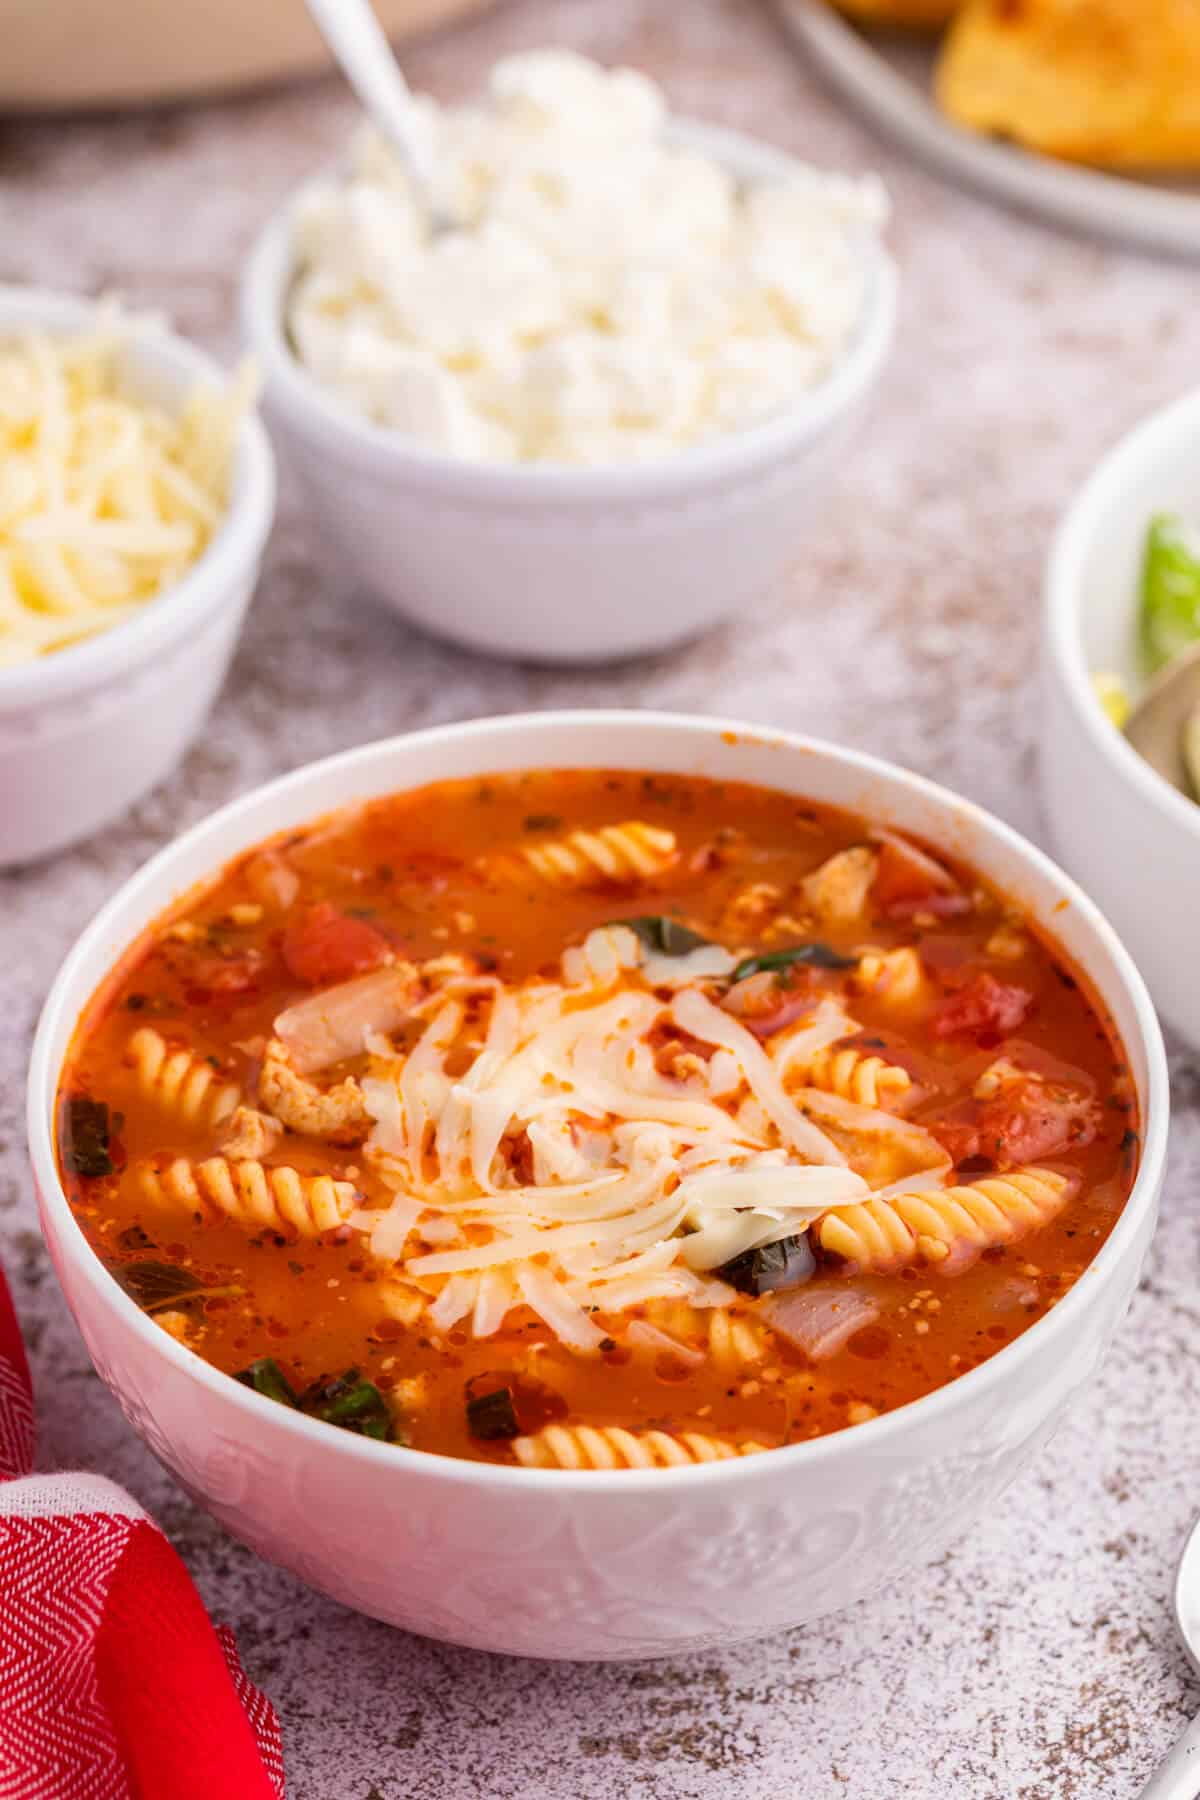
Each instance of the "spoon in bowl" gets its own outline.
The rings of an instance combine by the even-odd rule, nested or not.
[[[1142,1791],[1141,1800],[1195,1800],[1200,1791],[1200,1718],[1199,1714],[1189,1725]],[[1200,1675],[1200,1519],[1192,1525],[1176,1571],[1173,1602],[1176,1625],[1191,1663]]]
[[[433,174],[429,144],[413,94],[401,70],[369,0],[305,0],[309,12],[350,85],[372,122],[397,152],[422,203],[432,237],[454,228],[454,221],[435,204]]]
[[[1175,657],[1150,683],[1124,726],[1125,735],[1138,754],[1172,785],[1192,799],[1200,798],[1200,642]]]

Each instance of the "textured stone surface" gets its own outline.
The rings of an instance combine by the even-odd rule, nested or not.
[[[36,1234],[20,1121],[24,1062],[40,997],[78,926],[148,853],[229,796],[309,758],[400,728],[490,711],[589,703],[659,704],[808,729],[887,754],[954,785],[1040,837],[1032,775],[1038,726],[1034,667],[1040,569],[1054,517],[1100,450],[1140,415],[1194,381],[1200,355],[1194,274],[1059,237],[942,186],[871,140],[812,80],[756,6],[716,0],[522,0],[411,55],[413,76],[446,97],[467,93],[497,52],[552,37],[654,70],[682,110],[750,128],[822,162],[887,171],[905,292],[899,342],[858,451],[809,533],[794,578],[750,615],[677,656],[573,675],[486,663],[439,645],[366,608],[326,569],[287,485],[265,578],[229,685],[204,740],[174,780],[101,840],[42,867],[0,877],[6,993],[0,1033],[0,1234],[34,1360],[45,1463],[95,1467],[127,1483],[169,1531],[282,1713],[294,1800],[596,1799],[650,1794],[661,1800],[955,1795],[955,1800],[1098,1800],[1133,1795],[1200,1695],[1172,1633],[1166,1594],[1176,1546],[1200,1495],[1196,1176],[1200,1168],[1200,1064],[1174,1056],[1177,1123],[1166,1212],[1146,1280],[1100,1380],[1055,1441],[968,1540],[857,1611],[769,1643],[674,1663],[589,1668],[503,1661],[406,1638],[324,1602],[227,1540],[150,1461],[90,1372]],[[87,290],[115,286],[220,351],[233,349],[235,273],[253,233],[294,180],[341,144],[351,107],[334,85],[148,119],[0,127],[0,277]]]

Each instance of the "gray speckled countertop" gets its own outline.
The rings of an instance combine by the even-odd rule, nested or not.
[[[339,1609],[230,1541],[185,1499],[142,1448],[92,1374],[37,1235],[20,1119],[25,1061],[40,999],[76,929],[143,857],[216,805],[276,772],[374,735],[484,712],[578,704],[657,704],[809,729],[901,759],[1041,836],[1033,778],[1039,707],[1034,674],[1040,568],[1055,515],[1100,451],[1131,423],[1200,375],[1196,274],[1060,237],[941,185],[872,140],[809,76],[751,0],[515,0],[492,17],[413,52],[410,73],[445,98],[468,92],[498,52],[554,39],[651,69],[683,111],[754,129],[821,162],[884,169],[893,188],[904,297],[899,341],[856,455],[810,529],[794,578],[735,625],[669,658],[572,675],[491,663],[442,647],[361,604],[320,555],[287,482],[265,576],[230,680],[203,741],[174,779],[98,842],[0,881],[6,992],[0,1034],[0,1231],[39,1386],[43,1462],[97,1468],[123,1481],[160,1519],[281,1713],[293,1800],[624,1800],[810,1800],[949,1795],[956,1800],[1120,1800],[1132,1796],[1200,1696],[1171,1628],[1166,1589],[1181,1534],[1200,1499],[1200,1254],[1193,1208],[1200,1157],[1200,1062],[1174,1056],[1176,1119],[1169,1196],[1147,1276],[1100,1379],[1046,1452],[967,1539],[856,1611],[772,1641],[678,1662],[592,1667],[505,1661],[410,1638]],[[342,143],[352,108],[335,83],[151,118],[0,126],[0,278],[89,290],[114,286],[219,351],[233,350],[236,271],[254,232],[291,184]]]

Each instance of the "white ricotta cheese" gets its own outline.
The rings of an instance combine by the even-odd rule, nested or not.
[[[785,409],[829,372],[853,337],[864,302],[863,236],[881,228],[888,207],[881,183],[804,170],[786,181],[740,186],[719,163],[663,140],[665,102],[655,84],[631,69],[606,70],[568,51],[546,50],[510,58],[495,67],[482,103],[449,111],[421,101],[436,172],[436,202],[455,227],[435,238],[400,162],[375,132],[360,130],[344,177],[314,183],[296,207],[292,232],[297,275],[287,308],[292,344],[311,374],[362,415],[437,451],[472,460],[595,465],[646,461],[748,426]]]

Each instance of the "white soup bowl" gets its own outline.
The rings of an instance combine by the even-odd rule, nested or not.
[[[1001,823],[947,792],[871,758],[793,736],[666,714],[600,712],[531,716],[445,727],[364,747],[296,772],[228,806],[154,858],[97,916],[66,960],[46,1004],[32,1057],[28,1125],[43,1225],[56,1269],[96,1367],[137,1431],[188,1491],[238,1538],[349,1606],[416,1632],[493,1651],[552,1658],[611,1659],[694,1651],[800,1624],[853,1602],[918,1565],[967,1530],[1042,1443],[1090,1377],[1127,1306],[1152,1232],[1163,1172],[1168,1102],[1163,1050],[1153,1010],[1130,959],[1093,905],[1048,860]],[[435,781],[535,767],[644,769],[755,783],[868,814],[965,858],[1031,912],[1083,972],[1113,1019],[1127,1050],[1145,1134],[1140,1171],[1126,1207],[1096,1258],[1051,1313],[981,1366],[917,1402],[826,1438],[729,1462],[651,1471],[569,1472],[509,1467],[416,1452],[334,1430],[253,1393],[175,1341],[130,1301],[87,1244],[56,1174],[51,1117],[60,1074],[81,1011],[119,957],[166,905],[252,844],[341,806]]]

